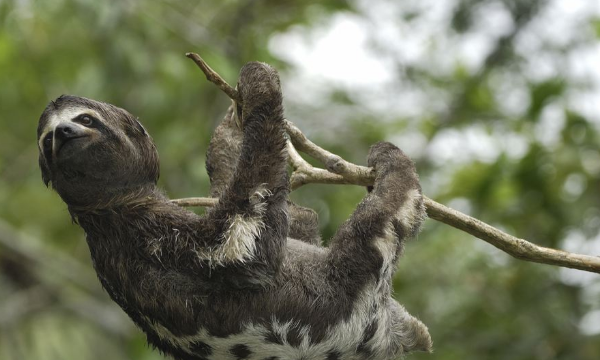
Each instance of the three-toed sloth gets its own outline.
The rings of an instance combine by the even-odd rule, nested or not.
[[[426,214],[415,166],[403,152],[390,143],[377,143],[369,151],[368,164],[376,170],[376,182],[348,220],[343,223],[325,248],[319,242],[316,213],[288,202],[287,153],[281,90],[277,72],[266,64],[253,62],[242,67],[237,87],[242,100],[236,111],[230,110],[213,136],[206,161],[213,193],[219,203],[202,217],[171,203],[156,185],[159,174],[158,154],[152,139],[134,116],[113,105],[79,97],[61,96],[47,106],[40,118],[38,129],[39,156],[43,180],[58,192],[67,205],[72,218],[84,229],[97,276],[110,296],[146,334],[149,344],[179,360],[271,359],[276,360],[393,359],[414,350],[430,351],[431,341],[427,328],[391,297],[391,280],[405,240],[417,234]]]

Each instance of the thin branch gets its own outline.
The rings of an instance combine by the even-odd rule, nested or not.
[[[321,177],[329,179],[327,183],[332,183],[355,184],[364,186],[371,185],[375,178],[375,174],[372,168],[355,165],[328,151],[318,146],[311,141],[290,121],[286,120],[286,130],[291,140],[294,147],[324,164],[329,172],[329,176],[324,174]],[[343,177],[332,177],[333,173]]]
[[[301,157],[293,143],[295,138],[297,143],[299,139],[292,135],[290,141],[288,141],[288,151],[290,164],[294,170],[290,179],[290,186],[292,190],[294,190],[309,183],[334,184],[360,184],[360,180],[365,180],[356,178],[356,173],[352,172],[348,173],[345,167],[344,170],[345,175],[339,174],[335,174],[326,170],[314,167]],[[299,131],[291,122],[287,121],[288,131],[290,126]],[[338,156],[340,163],[343,162],[353,166]],[[368,180],[363,185],[369,185]],[[321,158],[328,154],[321,154]],[[355,165],[356,168],[364,168]]]
[[[307,161],[303,159],[294,146],[291,140],[287,140],[287,148],[289,156],[289,161],[294,171],[303,171],[311,168],[312,167]]]
[[[216,198],[193,197],[189,198],[175,199],[171,200],[171,202],[177,205],[184,207],[190,207],[194,206],[203,207],[210,207],[214,206],[218,203],[218,199]]]
[[[438,203],[428,198],[424,198],[429,217],[436,220],[454,227],[468,233],[493,245],[503,251],[518,259],[534,262],[571,268],[593,272],[600,273],[600,257],[596,256],[584,255],[543,247],[505,233],[481,221]]]
[[[237,90],[233,88],[217,73],[196,53],[186,53],[186,57],[192,59],[203,72],[206,76],[207,80],[215,84],[233,100],[237,102],[239,98]]]
[[[600,257],[571,253],[564,251],[542,247],[505,233],[483,222],[424,197],[425,203],[429,217],[468,233],[491,244],[514,257],[522,260],[560,266],[592,272],[600,273]],[[295,189],[308,183],[372,185],[375,174],[371,168],[355,165],[323,149],[312,142],[291,122],[286,120],[286,129],[291,141],[288,145],[290,163],[294,171],[291,178],[291,188]],[[230,86],[196,54],[188,53],[188,57],[195,61],[206,75],[207,79],[215,84],[234,101],[239,101],[237,91]],[[212,206],[217,203],[218,199],[208,198],[188,198],[171,201],[182,206]],[[300,156],[297,150],[301,151],[320,161],[326,166],[327,170],[313,167]]]

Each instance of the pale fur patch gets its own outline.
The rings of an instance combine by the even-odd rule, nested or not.
[[[384,235],[375,239],[374,242],[375,247],[378,249],[383,258],[383,263],[381,268],[380,279],[384,279],[390,276],[392,271],[393,263],[398,245],[398,237],[395,232],[391,223],[388,223],[385,227],[384,231]]]
[[[217,247],[210,249],[196,249],[195,251],[199,258],[203,260],[207,260],[211,266],[222,265],[233,262],[239,262],[243,263],[253,259],[256,251],[256,240],[265,228],[265,224],[263,219],[267,204],[265,200],[272,195],[271,191],[266,188],[266,184],[260,184],[253,192],[249,199],[254,211],[255,215],[248,217],[238,214],[233,216],[229,222],[229,227],[222,235],[223,243]]]
[[[376,283],[371,295],[375,301],[374,310],[371,315],[371,321],[376,320],[378,325],[374,335],[367,343],[368,347],[379,354],[383,358],[387,358],[396,354],[399,350],[399,346],[395,343],[394,338],[391,333],[391,320],[389,306],[391,287],[391,277],[395,264],[393,263],[398,245],[398,237],[393,228],[393,224],[389,223],[385,227],[383,236],[375,239],[374,244],[384,259],[380,270],[379,281]]]
[[[234,261],[245,262],[252,259],[255,253],[256,247],[255,239],[259,237],[265,225],[261,217],[253,217],[245,219],[242,215],[235,215],[231,221],[228,229],[223,235],[224,243],[213,251],[212,257],[217,263],[221,264]]]
[[[396,214],[396,218],[400,221],[404,228],[410,231],[416,230],[415,228],[419,226],[423,219],[425,215],[425,211],[424,206],[421,201],[422,196],[418,189],[413,189],[408,191],[406,195],[406,199]]]

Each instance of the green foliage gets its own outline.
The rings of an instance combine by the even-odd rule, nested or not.
[[[286,93],[287,111],[313,141],[351,161],[363,164],[370,144],[387,139],[413,151],[427,195],[537,244],[597,255],[600,226],[600,157],[597,117],[578,108],[576,99],[593,91],[590,83],[567,72],[529,74],[543,55],[562,65],[579,49],[595,46],[600,30],[597,14],[581,19],[572,45],[540,40],[540,47],[525,52],[518,48],[529,39],[544,38],[531,24],[542,17],[549,2],[518,0],[463,0],[452,6],[446,22],[431,23],[427,10],[409,2],[380,1],[184,1],[0,0],[0,209],[0,360],[27,359],[161,359],[100,288],[94,276],[82,231],[70,222],[64,203],[43,185],[37,168],[36,121],[47,103],[64,92],[114,103],[138,116],[156,141],[161,158],[161,185],[171,197],[204,196],[209,192],[203,157],[212,131],[230,103],[183,54],[196,50],[232,84],[242,64],[253,59],[271,63],[281,70],[284,87],[303,69],[270,53],[270,38],[294,29],[314,40],[332,18],[343,15],[367,20],[369,11],[385,5],[397,11],[395,20],[417,35],[429,28],[442,29],[422,41],[423,52],[417,61],[402,59],[389,43],[378,44],[377,33],[365,27],[374,56],[390,60],[391,81],[375,97],[365,97],[363,91],[321,81],[323,96],[310,102]],[[580,326],[588,313],[600,310],[600,277],[517,260],[485,243],[447,226],[428,220],[422,235],[408,244],[395,281],[396,298],[430,327],[435,345],[435,354],[414,354],[413,359],[600,359],[600,334]],[[309,185],[293,193],[293,200],[319,211],[324,240],[328,239],[366,193],[361,187]],[[506,32],[488,40],[490,47],[477,66],[460,56],[443,63],[451,54],[435,44],[451,43],[486,32],[487,15],[503,10],[512,25]],[[456,136],[477,129],[480,143],[494,143],[495,155],[482,156],[482,149],[465,140],[449,154],[436,151],[435,144],[451,131]],[[418,93],[424,98],[415,115],[396,105],[400,98]],[[372,105],[387,98],[389,109]],[[510,139],[522,144],[518,152]]]

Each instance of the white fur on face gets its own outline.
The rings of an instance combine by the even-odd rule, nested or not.
[[[48,133],[54,131],[58,125],[65,123],[80,127],[83,129],[88,129],[80,124],[71,121],[82,114],[87,114],[95,118],[102,119],[97,112],[91,109],[85,107],[77,106],[75,107],[68,107],[61,110],[52,114],[48,120],[40,136],[38,145],[40,149],[43,149],[43,142]],[[55,141],[53,141],[53,146],[54,148]],[[53,154],[55,150],[53,147]]]

